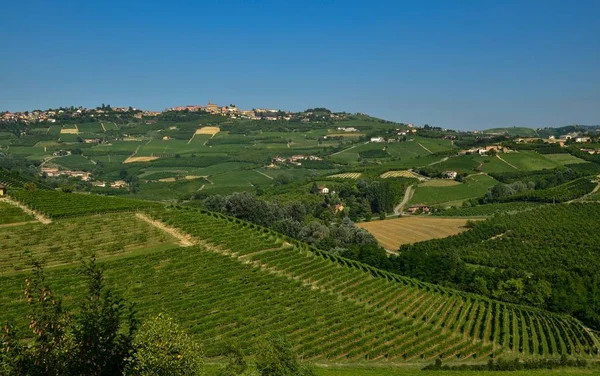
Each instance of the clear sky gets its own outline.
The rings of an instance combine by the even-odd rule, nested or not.
[[[235,104],[241,108],[264,107],[297,110],[318,106],[338,111],[362,112],[391,120],[462,129],[476,129],[500,126],[553,126],[600,123],[600,1],[526,1],[475,0],[471,1],[354,1],[350,0],[290,1],[109,1],[19,1],[0,2],[0,110],[19,111],[70,105],[92,107],[104,104],[159,110],[177,105],[216,103]]]

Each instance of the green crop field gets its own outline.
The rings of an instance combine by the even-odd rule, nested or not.
[[[5,228],[0,228],[0,275],[26,269],[31,257],[44,260],[49,267],[76,262],[81,257],[88,257],[92,254],[96,254],[100,259],[104,256],[112,256],[141,248],[149,248],[161,245],[176,246],[176,240],[169,235],[136,218],[134,214],[109,214],[104,216],[81,217],[73,219],[55,221],[49,224],[37,223]],[[127,227],[127,231],[122,230]]]
[[[502,159],[513,165],[520,170],[527,171],[556,168],[562,165],[562,163],[556,161],[534,151],[521,151],[517,153],[504,153],[500,155]]]
[[[7,202],[0,201],[0,225],[10,224],[29,221],[33,220],[33,217],[25,213],[19,208]]]
[[[438,187],[432,186],[418,186],[415,191],[414,195],[410,202],[412,204],[421,204],[438,205],[450,202],[457,203],[468,199],[481,197],[487,192],[489,188],[498,183],[495,179],[483,174],[479,175],[472,175],[468,177],[465,182],[459,185]]]
[[[71,170],[85,170],[90,171],[95,168],[96,164],[89,159],[81,155],[71,155],[67,156],[56,158],[52,160],[52,164],[55,164]]]
[[[567,153],[562,153],[564,154],[546,154],[543,156],[554,162],[558,163],[562,165],[576,164],[583,163],[588,163],[588,162]]]

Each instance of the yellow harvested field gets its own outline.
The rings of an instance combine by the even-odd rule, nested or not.
[[[175,182],[176,180],[176,178],[174,177],[168,177],[170,178],[166,178],[158,179],[159,182]]]
[[[79,133],[77,128],[62,128],[60,131],[61,134],[77,134]]]
[[[454,180],[448,179],[433,179],[426,181],[417,185],[420,187],[446,187],[451,186],[460,185],[461,183]]]
[[[220,127],[208,126],[207,127],[203,127],[196,130],[195,134],[198,135],[213,135],[213,136],[220,132]]]
[[[424,176],[419,175],[408,170],[401,170],[397,171],[390,171],[383,173],[380,177],[385,179],[386,178],[399,177],[412,178],[416,178],[420,180],[425,180]]]
[[[361,173],[339,173],[341,174],[337,174],[329,176],[331,178],[343,178],[354,179],[358,179],[361,175]]]
[[[159,157],[155,157],[149,156],[151,157],[129,157],[122,163],[146,162],[147,162],[159,159]]]
[[[189,180],[193,180],[203,178],[206,176],[200,176],[188,175],[184,177],[186,178],[184,179]]]
[[[400,245],[407,244],[433,239],[442,238],[460,233],[468,229],[464,227],[467,222],[466,218],[441,218],[426,216],[415,216],[413,217],[404,217],[396,219],[357,223],[357,226],[367,230],[372,234],[385,249],[392,251],[397,251]]]

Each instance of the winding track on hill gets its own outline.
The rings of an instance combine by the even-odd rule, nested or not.
[[[414,193],[413,186],[409,185],[406,190],[403,199],[394,209],[394,214],[398,216],[402,213],[404,207],[412,197]]]

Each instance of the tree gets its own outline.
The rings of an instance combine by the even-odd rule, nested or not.
[[[114,295],[111,288],[105,286],[104,271],[97,263],[93,255],[91,261],[83,263],[81,272],[86,278],[88,291],[88,295],[76,317],[73,332],[74,341],[77,345],[74,352],[75,358],[81,360],[74,365],[73,373],[92,375],[112,375],[122,373],[125,367],[125,359],[131,356],[133,351],[132,346],[133,336],[138,326],[133,305],[129,307],[127,317],[124,299]]]
[[[150,375],[155,376],[200,375],[202,364],[201,350],[198,344],[191,339],[169,316],[160,313],[156,318],[146,321],[140,328],[133,341],[135,352],[130,362],[129,372],[136,375]]]
[[[265,340],[261,340],[259,344],[259,349],[256,358],[256,368],[260,376],[312,376],[315,374],[311,367],[300,363],[290,344],[282,337],[272,336]]]

